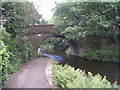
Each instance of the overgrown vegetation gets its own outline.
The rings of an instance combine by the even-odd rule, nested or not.
[[[69,46],[66,40],[64,39],[59,38],[55,37],[51,37],[53,38],[48,39],[41,45],[39,46],[45,50],[50,50],[61,51],[65,51]]]
[[[19,70],[21,64],[27,59],[27,60],[31,59],[33,55],[32,54],[32,46],[31,44],[27,42],[27,39],[25,35],[26,33],[26,27],[30,25],[34,25],[38,22],[41,17],[36,10],[33,4],[29,2],[3,2],[2,4],[2,8],[0,8],[2,11],[2,15],[1,17],[3,22],[0,28],[0,63],[1,61],[0,65],[1,75],[1,81],[0,83],[1,87],[6,83],[4,82],[8,79],[7,75],[16,72],[18,70]]]
[[[80,41],[81,39],[79,38],[94,37],[99,37],[99,39],[105,39],[108,41],[104,42],[106,44],[101,44],[101,47],[106,48],[105,50],[101,48],[101,51],[98,46],[98,48],[96,51],[91,49],[92,50],[87,52],[90,52],[92,52],[92,54],[90,53],[88,55],[88,53],[85,55],[89,58],[87,59],[93,59],[109,61],[118,62],[120,61],[116,58],[120,53],[115,51],[119,50],[118,49],[119,42],[118,41],[119,36],[120,38],[120,33],[117,32],[120,32],[120,2],[108,2],[110,3],[102,2],[95,2],[91,3],[87,2],[82,3],[75,0],[72,0],[76,2],[68,2],[57,4],[54,15],[54,23],[59,30],[59,33],[63,34],[67,40],[76,40]],[[114,43],[114,48],[117,50],[112,50],[112,52],[108,45],[108,44],[113,45]],[[116,55],[112,55],[111,52],[114,53],[116,53]],[[101,52],[101,57],[100,55]],[[94,48],[93,46],[92,48]],[[108,49],[109,47],[109,51]],[[103,51],[103,55],[102,53]],[[82,42],[81,43],[82,45]],[[83,47],[84,49],[84,46]],[[111,55],[113,56],[110,56]]]
[[[116,51],[116,50],[115,46],[103,46],[105,47],[101,47],[99,50],[95,51],[92,51],[84,53],[84,56],[88,58],[90,59],[88,60],[94,60],[103,61],[107,61],[120,62],[120,58],[119,60],[120,57],[120,56],[119,56],[115,53]]]
[[[96,35],[102,37],[107,37],[117,39],[119,29],[120,13],[119,14],[120,5],[119,7],[120,2],[111,3],[99,2],[92,3],[86,2],[83,3],[79,2],[68,2],[64,3],[61,3],[56,6],[54,15],[55,21],[55,25],[56,23],[58,27],[61,26],[66,28],[60,30],[65,34],[66,38],[75,39],[81,37],[85,37],[87,35]]]
[[[0,39],[0,87],[3,87],[1,86],[5,84],[1,81],[5,81],[6,80],[8,76],[8,72],[7,71],[10,63],[8,59],[9,57],[9,55],[6,49],[7,47],[6,48],[4,44]]]
[[[85,71],[83,71],[79,69],[76,70],[72,67],[68,65],[64,65],[62,68],[62,65],[54,64],[53,69],[54,80],[55,78],[54,83],[57,87],[66,88],[119,88],[119,86],[115,83],[111,84],[107,79],[106,81],[106,77],[102,78],[102,76],[98,74],[94,76],[93,77],[92,73],[88,72],[86,75]]]

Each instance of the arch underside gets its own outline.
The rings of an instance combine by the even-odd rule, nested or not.
[[[51,25],[47,24],[49,25],[39,25],[28,27],[28,33],[25,35],[28,37],[28,41],[32,43],[33,47],[33,53],[37,53],[37,48],[39,48],[40,44],[44,42],[44,40],[49,39],[47,38],[54,37],[64,39],[66,39],[64,35],[58,34],[53,34],[49,33],[53,30],[55,30],[57,29],[53,26],[55,25]],[[71,46],[73,52],[72,53],[76,55],[79,55],[80,51],[79,50],[79,45],[78,45],[76,40],[68,40],[70,41],[67,40],[69,45]]]
[[[70,45],[72,49],[72,53],[75,55],[79,55],[79,53],[80,55],[79,46],[76,40],[67,40],[69,45]],[[61,39],[65,38],[64,35],[55,35],[51,37],[63,38]]]

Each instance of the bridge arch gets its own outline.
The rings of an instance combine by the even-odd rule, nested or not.
[[[65,38],[64,35],[54,35],[50,33],[51,31],[56,30],[57,30],[54,26],[53,24],[49,24],[45,25],[39,25],[31,26],[27,28],[28,32],[26,35],[28,39],[29,43],[30,41],[33,46],[33,52],[36,56],[37,54],[37,50],[40,46],[40,44],[41,44],[47,39],[51,37]],[[76,40],[69,40],[68,42],[72,49],[73,53],[73,54],[78,55],[79,55],[80,51],[79,53],[79,45],[78,45]]]

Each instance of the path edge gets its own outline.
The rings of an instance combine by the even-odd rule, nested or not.
[[[54,61],[51,59],[50,58],[47,62],[47,66],[46,67],[45,72],[47,79],[48,82],[50,86],[50,88],[55,88],[54,84],[53,86],[53,81],[54,79],[52,74],[52,70]]]

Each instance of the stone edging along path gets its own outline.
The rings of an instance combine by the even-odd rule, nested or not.
[[[45,72],[48,82],[50,86],[50,88],[56,88],[53,84],[54,76],[53,78],[52,71],[54,61],[51,59],[49,60],[48,60]]]

